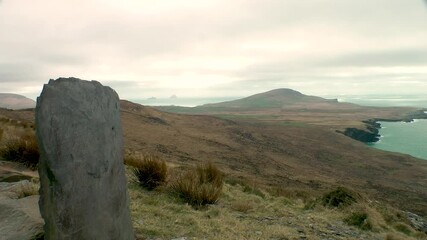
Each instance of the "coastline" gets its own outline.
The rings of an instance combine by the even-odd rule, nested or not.
[[[427,139],[427,135],[424,134],[427,128],[427,119],[415,119],[414,121],[408,122],[379,122],[383,126],[380,130],[381,137],[379,141],[375,143],[366,144],[374,148],[383,150],[387,151],[396,152],[407,154],[420,159],[427,160],[427,153],[425,150],[425,143]]]
[[[365,129],[353,128],[346,128],[344,132],[339,132],[349,137],[361,142],[368,143],[374,143],[379,141],[381,136],[379,133],[379,129],[381,129],[381,125],[380,122],[404,122],[408,123],[413,122],[417,119],[427,119],[427,109],[421,109],[414,112],[403,118],[393,119],[386,119],[378,118],[370,119],[362,121],[365,125]]]

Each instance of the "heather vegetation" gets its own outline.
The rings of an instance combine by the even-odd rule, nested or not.
[[[368,214],[365,212],[353,212],[351,215],[344,219],[344,223],[345,222],[350,225],[356,226],[363,230],[371,230],[372,228],[372,226],[368,219]]]
[[[39,161],[39,152],[34,130],[18,123],[14,123],[13,121],[6,121],[2,120],[2,127],[0,131],[0,139],[1,143],[0,148],[0,155],[4,160],[18,162],[23,164],[28,167],[32,169],[36,169]]]
[[[329,192],[323,196],[322,200],[322,204],[325,206],[330,207],[345,207],[357,202],[357,197],[355,193],[348,189],[344,187],[338,187],[337,189],[330,192]]]

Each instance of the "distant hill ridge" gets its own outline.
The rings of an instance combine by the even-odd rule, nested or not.
[[[0,93],[0,108],[16,109],[20,109],[33,108],[37,105],[35,101],[24,96],[18,94],[6,93]]]
[[[279,89],[275,89],[267,92],[256,94],[251,96],[236,100],[226,102],[211,104],[206,104],[202,107],[222,107],[245,108],[279,108],[283,107],[287,105],[291,105],[299,103],[319,103],[326,102],[330,103],[337,102],[337,100],[333,100],[325,99],[320,97],[312,96],[305,95],[297,91],[291,89],[285,88],[281,88]]]
[[[218,103],[206,104],[200,106],[192,107],[166,106],[155,107],[160,110],[178,113],[203,113],[215,111],[215,112],[242,111],[254,111],[274,109],[278,110],[283,109],[351,109],[358,108],[358,105],[349,103],[341,103],[336,99],[326,99],[321,97],[305,95],[300,92],[286,88],[281,88],[253,95],[240,99]]]

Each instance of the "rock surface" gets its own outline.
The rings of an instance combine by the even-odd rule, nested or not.
[[[0,193],[0,239],[5,240],[18,240],[43,239],[43,220],[40,215],[37,205],[38,205],[39,196],[35,195],[19,199],[18,200],[9,198]]]
[[[416,214],[410,212],[406,212],[407,214],[408,219],[411,223],[412,226],[416,229],[425,233],[427,233],[427,220]]]
[[[119,109],[119,99],[114,90],[95,81],[85,81],[74,78],[61,78],[56,80],[50,80],[48,84],[44,86],[41,96],[37,99],[36,116],[36,132],[41,154],[39,169],[41,186],[40,193],[40,212],[45,221],[45,239],[134,239],[129,209],[129,200],[123,162],[123,143]]]
[[[38,175],[36,171],[32,171],[26,168],[20,164],[19,163],[2,161],[0,159],[0,182],[15,182],[23,180],[29,180],[34,178],[38,178]]]

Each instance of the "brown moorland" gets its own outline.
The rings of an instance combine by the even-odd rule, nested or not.
[[[304,123],[332,128],[336,130],[343,131],[347,128],[353,127],[362,129],[366,129],[365,121],[372,119],[403,120],[409,120],[413,118],[427,117],[420,109],[412,107],[366,107],[350,103],[340,102],[336,99],[327,99],[319,97],[305,95],[297,91],[290,89],[277,89],[254,95],[241,99],[221,103],[209,104],[193,107],[165,106],[157,106],[156,109],[168,112],[188,114],[200,114],[217,116],[223,118],[235,120],[279,124],[297,124]]]
[[[366,194],[374,200],[386,201],[397,207],[427,216],[426,204],[427,194],[427,161],[414,158],[408,155],[377,150],[337,132],[335,128],[304,122],[297,122],[289,124],[266,124],[255,121],[240,121],[224,119],[205,115],[187,115],[162,112],[150,107],[143,106],[122,100],[121,106],[126,146],[133,151],[161,154],[164,158],[179,165],[192,165],[201,161],[210,161],[220,166],[231,178],[240,178],[269,188],[306,191],[308,195],[317,195],[335,186],[344,185]],[[384,114],[375,110],[369,118],[387,118],[387,113],[395,119],[399,118],[384,110]],[[402,118],[411,112],[407,109],[393,110],[399,111]]]
[[[257,114],[249,115],[247,110],[242,118],[238,116],[242,112],[229,110],[220,112],[222,116],[229,114],[228,119],[205,115],[194,115],[169,113],[126,101],[121,101],[122,120],[126,147],[129,151],[160,155],[169,163],[185,168],[201,162],[213,162],[225,172],[229,181],[237,179],[279,192],[288,192],[296,190],[302,195],[317,196],[337,186],[343,185],[366,195],[373,201],[378,200],[387,202],[401,209],[427,216],[426,201],[427,195],[427,162],[407,155],[377,150],[343,135],[335,130],[351,127],[365,127],[363,120],[380,118],[389,119],[405,119],[419,109],[411,108],[370,108],[349,104],[344,104],[353,110],[329,107],[316,108],[316,102],[304,103],[307,107],[303,109],[281,107],[281,113],[271,121],[261,113],[274,110],[256,110]],[[6,118],[12,118],[24,122],[30,121],[34,110],[23,110],[19,111],[1,110],[0,115]],[[321,106],[329,104],[343,106],[331,100]]]

